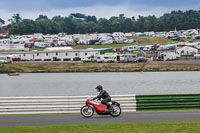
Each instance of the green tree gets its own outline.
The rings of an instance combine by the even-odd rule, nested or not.
[[[156,26],[158,22],[156,17],[153,15],[154,16],[149,16],[145,18],[144,25],[144,30],[147,31],[157,31],[158,29],[157,28],[159,27]]]
[[[139,17],[136,22],[136,31],[139,32],[144,32],[145,31],[144,27],[145,17],[139,15]]]
[[[24,35],[25,33],[25,26],[23,22],[18,22],[20,23],[13,24],[9,30],[10,34],[19,35]]]
[[[21,21],[24,23],[24,33],[27,34],[33,34],[35,31],[35,22],[32,20],[28,19],[25,19]]]
[[[112,29],[111,26],[111,22],[108,20],[104,18],[100,18],[98,22],[98,32],[103,33],[111,33]]]
[[[132,31],[133,23],[131,19],[129,18],[124,18],[123,20],[122,18],[121,25],[121,31],[124,32],[131,32]]]
[[[124,19],[124,17],[125,19],[124,14],[119,14],[119,19]]]
[[[0,18],[0,25],[5,24],[5,21],[4,20]]]
[[[93,33],[97,32],[97,24],[95,22],[91,21],[90,20],[87,24],[86,22],[86,33]]]
[[[38,33],[48,34],[52,32],[52,30],[51,21],[47,19],[40,19],[36,21],[35,22],[35,32]]]
[[[0,18],[0,32],[2,29],[2,25],[6,23],[5,22],[4,20]]]
[[[97,18],[94,16],[87,16],[86,21],[88,22],[92,21],[91,22],[97,23]]]
[[[177,30],[196,29],[200,27],[200,10],[189,10],[184,12],[179,10],[177,11],[173,11],[170,13],[166,13],[158,18],[154,16],[149,16],[145,17],[140,15],[137,20],[135,17],[130,18],[126,18],[123,13],[118,16],[113,16],[109,19],[103,18],[98,19],[94,16],[86,16],[85,14],[77,13],[73,13],[67,17],[56,16],[51,19],[44,15],[40,15],[36,20],[32,20],[26,19],[22,20],[19,14],[14,14],[10,20],[11,24],[7,25],[5,29],[9,30],[11,34],[31,34],[36,33],[51,34],[55,34],[60,32],[64,32],[68,34],[85,33],[93,33],[98,32],[102,33],[123,32],[129,32],[133,31],[137,32],[152,31],[168,31],[173,30],[176,28]],[[5,23],[1,18],[0,23]]]
[[[21,22],[22,20],[22,19],[18,13],[16,14],[14,14],[11,19],[7,20],[14,24],[17,23]]]
[[[121,25],[118,19],[116,19],[112,21],[112,32],[120,32],[121,30]]]
[[[36,21],[39,20],[44,19],[48,19],[48,17],[44,15],[39,15],[39,16],[36,20]]]

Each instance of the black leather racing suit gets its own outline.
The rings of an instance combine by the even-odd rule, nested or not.
[[[95,100],[96,99],[101,100],[102,97],[103,101],[102,99],[101,103],[106,105],[108,108],[109,103],[108,105],[108,102],[111,102],[111,98],[109,94],[108,95],[107,91],[103,90],[101,90],[99,95],[96,97],[92,99]]]

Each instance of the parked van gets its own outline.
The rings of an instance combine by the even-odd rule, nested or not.
[[[7,56],[0,56],[0,64],[11,63],[12,63],[12,58]]]
[[[92,62],[92,58],[91,55],[89,55],[85,56],[82,60],[84,62]]]
[[[137,62],[137,54],[119,54],[118,56],[117,54],[116,61],[121,62]]]
[[[105,55],[100,55],[98,56],[97,57],[97,61],[98,63],[102,62],[107,63],[112,62],[116,62],[117,60],[117,55],[111,55],[113,56]]]
[[[135,54],[125,54],[124,57],[124,62],[137,62],[137,55]]]
[[[164,61],[175,60],[177,57],[175,53],[173,52],[169,52],[165,53],[160,53],[158,57],[157,58],[158,61]]]

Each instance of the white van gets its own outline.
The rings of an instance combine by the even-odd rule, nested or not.
[[[103,62],[106,63],[113,62],[118,59],[117,58],[117,57],[106,55],[100,55],[98,56],[97,57],[97,62],[99,63]]]
[[[91,55],[89,55],[85,56],[82,60],[84,62],[92,62],[92,58]]]
[[[177,58],[177,54],[176,56],[175,52],[168,52],[166,53],[160,53],[158,57],[157,58],[158,61],[166,61],[175,60]]]
[[[12,58],[7,56],[0,56],[0,64],[11,63],[12,63]]]

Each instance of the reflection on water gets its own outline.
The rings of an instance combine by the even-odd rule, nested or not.
[[[103,85],[106,90],[112,95],[129,94],[179,94],[196,93],[200,93],[200,72],[144,72],[144,74],[137,72],[115,72],[111,73],[56,73],[26,74],[22,74],[18,77],[10,77],[5,74],[0,74],[0,97],[9,96],[7,97],[14,96],[67,96],[90,95],[98,95],[94,88],[99,84]]]

